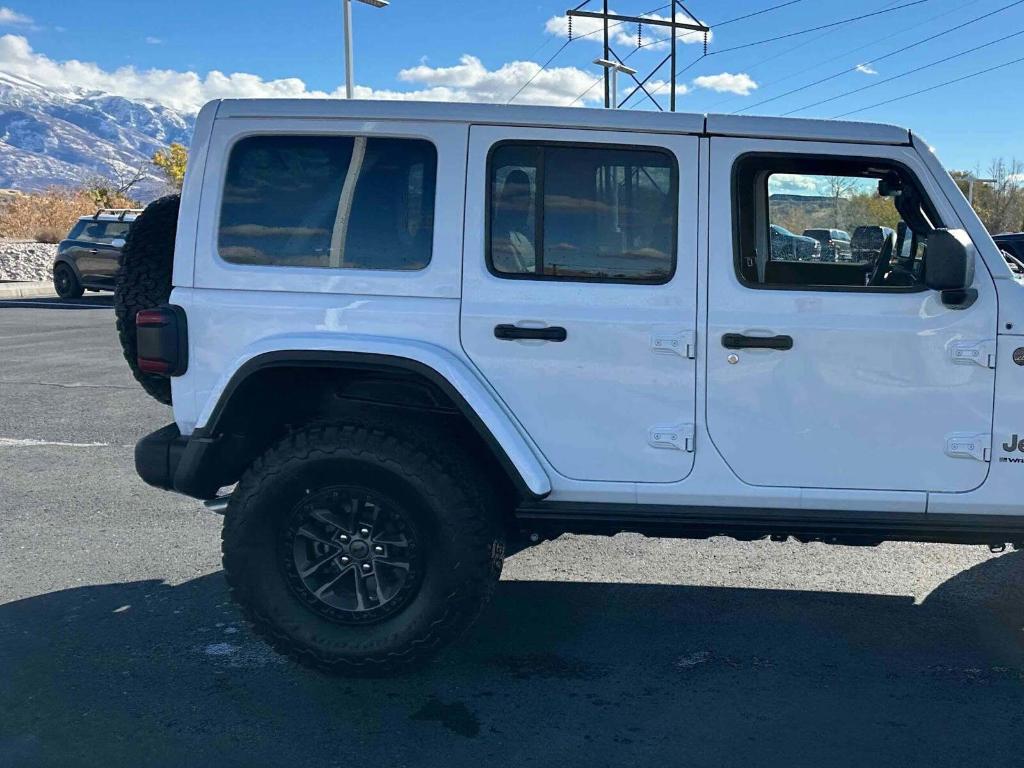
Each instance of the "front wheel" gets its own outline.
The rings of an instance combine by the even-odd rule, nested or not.
[[[288,436],[259,459],[243,477],[228,506],[223,537],[224,568],[233,595],[256,630],[281,652],[319,670],[352,675],[380,675],[421,663],[463,631],[481,610],[500,576],[504,545],[502,521],[490,494],[471,471],[472,456],[453,458],[454,451],[439,451],[406,436],[362,423],[307,427]]]
[[[53,271],[53,282],[55,291],[60,298],[70,299],[75,298],[79,298],[84,294],[84,289],[74,271],[68,264],[62,262],[55,265]]]

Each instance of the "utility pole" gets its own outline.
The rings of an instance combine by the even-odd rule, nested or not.
[[[658,108],[663,109],[645,87],[646,82],[670,59],[672,69],[670,79],[670,110],[675,112],[677,103],[677,35],[680,30],[704,33],[706,46],[706,36],[710,28],[697,22],[695,16],[689,12],[680,0],[672,0],[670,18],[665,20],[639,16],[631,16],[609,13],[609,0],[603,0],[602,11],[584,10],[591,0],[585,0],[576,7],[567,11],[566,15],[571,19],[580,17],[584,18],[601,19],[603,23],[604,54],[602,58],[604,70],[605,109],[621,106],[612,87],[612,79],[618,71],[627,74],[636,82],[636,90],[643,90]],[[616,54],[611,45],[609,36],[610,22],[637,24],[640,30],[644,25],[670,29],[670,54],[642,81],[638,80],[633,69],[624,66],[623,59]],[[683,22],[677,20],[680,10],[689,21]]]
[[[343,8],[346,85],[346,96],[350,101],[354,96],[354,67],[353,36],[351,0],[342,0]],[[387,7],[389,0],[359,0],[359,2],[379,8]]]
[[[677,80],[677,38],[676,29],[673,25],[671,32],[670,55],[670,65],[671,69],[670,80],[670,112],[676,112]],[[674,26],[676,20],[676,3],[673,1],[671,5],[671,20]]]
[[[608,0],[604,0],[603,5],[603,16],[604,20],[603,27],[603,39],[604,49],[602,58],[607,61],[610,55],[609,24],[608,25],[609,5]],[[610,99],[610,79],[608,70],[606,67],[604,79],[605,109],[609,109],[612,105]]]

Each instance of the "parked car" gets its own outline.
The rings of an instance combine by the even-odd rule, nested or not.
[[[136,445],[136,471],[149,484],[200,499],[225,515],[222,550],[226,582],[253,628],[277,649],[318,670],[358,675],[400,671],[422,662],[465,630],[495,589],[506,552],[566,533],[789,539],[856,545],[898,540],[1024,546],[1024,429],[1020,407],[1024,368],[1013,361],[1024,341],[1024,286],[1005,278],[1001,254],[925,141],[903,128],[855,122],[484,105],[336,100],[223,100],[200,111],[183,195],[154,202],[135,222],[118,279],[114,308],[126,358],[149,393],[173,406],[173,421]],[[923,248],[921,273],[887,269],[891,248],[866,275],[863,265],[769,260],[768,183],[774,173],[874,180]]]
[[[1024,280],[1024,233],[1001,233],[993,236],[994,241],[1001,250],[1012,273],[1017,280]]]
[[[852,261],[851,238],[849,233],[838,229],[808,229],[803,232],[804,237],[811,237],[820,243],[821,249],[821,257],[823,261],[837,262],[841,261],[845,262]]]
[[[1020,260],[1024,261],[1024,233],[1001,233],[993,236],[993,239],[998,246]]]
[[[851,246],[852,262],[874,263],[878,256],[886,239],[890,237],[895,238],[896,234],[894,230],[888,227],[872,225],[866,225],[856,227],[851,238]]]
[[[131,225],[141,210],[129,209],[100,209],[93,215],[80,218],[72,228],[68,235],[59,245],[53,268],[54,289],[61,298],[76,298],[82,296],[85,290],[113,290],[120,254]]]
[[[771,258],[775,261],[807,261],[820,259],[822,251],[821,243],[814,238],[797,235],[781,226],[773,224],[770,226],[771,238]]]

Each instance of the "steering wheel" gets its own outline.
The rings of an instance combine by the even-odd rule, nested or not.
[[[895,234],[890,234],[884,240],[878,256],[871,276],[867,283],[868,286],[880,286],[885,284],[885,278],[889,271],[892,259],[895,249],[895,243],[896,239]]]

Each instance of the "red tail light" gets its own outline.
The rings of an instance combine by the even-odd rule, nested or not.
[[[166,376],[181,376],[187,369],[188,362],[187,327],[185,312],[180,306],[166,305],[161,307],[139,311],[136,316],[137,346],[137,363],[141,372]]]

